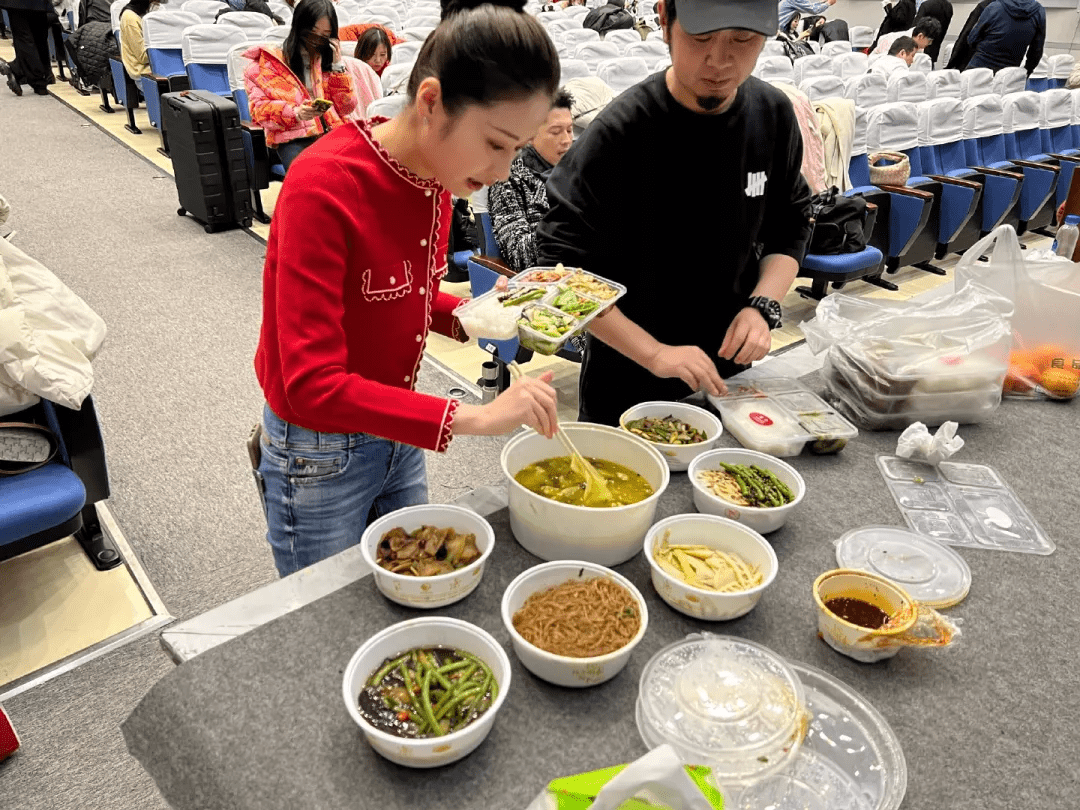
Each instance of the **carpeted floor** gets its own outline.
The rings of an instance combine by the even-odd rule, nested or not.
[[[269,582],[276,576],[243,444],[262,404],[251,363],[259,324],[264,245],[240,230],[207,236],[193,220],[177,217],[173,180],[53,98],[28,94],[18,99],[0,87],[0,190],[11,203],[16,245],[45,264],[105,319],[110,332],[96,364],[95,398],[103,424],[113,493],[108,505],[173,617],[189,618]],[[118,726],[151,685],[173,666],[151,636],[19,696],[5,704],[22,739],[23,749],[0,767],[1,810],[159,810],[165,806],[152,782],[126,751]],[[428,454],[432,500],[448,500],[476,484],[498,482],[496,439],[456,439],[453,452],[440,459]],[[449,380],[425,370],[419,383],[427,391],[443,393]]]

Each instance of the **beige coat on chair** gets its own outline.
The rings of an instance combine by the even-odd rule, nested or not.
[[[830,98],[816,101],[814,106],[819,122],[823,144],[825,173],[825,183],[827,187],[836,186],[842,193],[852,188],[849,171],[855,124],[855,104],[851,99]]]

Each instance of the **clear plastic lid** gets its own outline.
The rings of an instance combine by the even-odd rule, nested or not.
[[[771,650],[741,638],[707,635],[694,635],[661,649],[645,666],[640,682],[641,720],[645,741],[670,743],[690,761],[711,765],[720,784],[751,780],[774,770],[796,752],[805,730],[804,692],[800,681],[786,661]]]
[[[971,585],[971,572],[965,561],[956,552],[933,539],[897,527],[883,526],[869,526],[848,532],[836,542],[836,560],[841,567],[863,570],[878,574],[898,584],[920,603],[932,607],[949,607],[962,601],[968,593]]]

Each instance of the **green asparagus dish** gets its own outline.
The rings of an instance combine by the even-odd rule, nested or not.
[[[722,463],[720,470],[704,470],[699,473],[698,479],[713,495],[737,505],[760,508],[775,508],[791,503],[796,498],[789,487],[770,471],[756,465],[743,465]]]
[[[476,720],[488,710],[498,695],[498,685],[489,666],[476,656],[461,650],[435,647],[414,649],[384,661],[368,680],[358,699],[358,707],[365,720],[377,729],[403,738],[426,738],[442,736],[461,730]]]

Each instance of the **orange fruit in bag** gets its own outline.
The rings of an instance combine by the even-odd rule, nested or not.
[[[1024,394],[1030,393],[1038,383],[1042,371],[1028,358],[1020,362],[1012,361],[1004,380],[1003,393]]]
[[[1049,396],[1065,399],[1074,397],[1080,387],[1080,371],[1075,370],[1071,368],[1051,368],[1044,371],[1040,376],[1039,381],[1043,388]]]
[[[1072,365],[1073,353],[1060,344],[1041,344],[1032,351],[1030,355],[1035,364],[1042,370],[1051,369],[1055,360],[1059,360],[1065,367],[1071,368]]]

